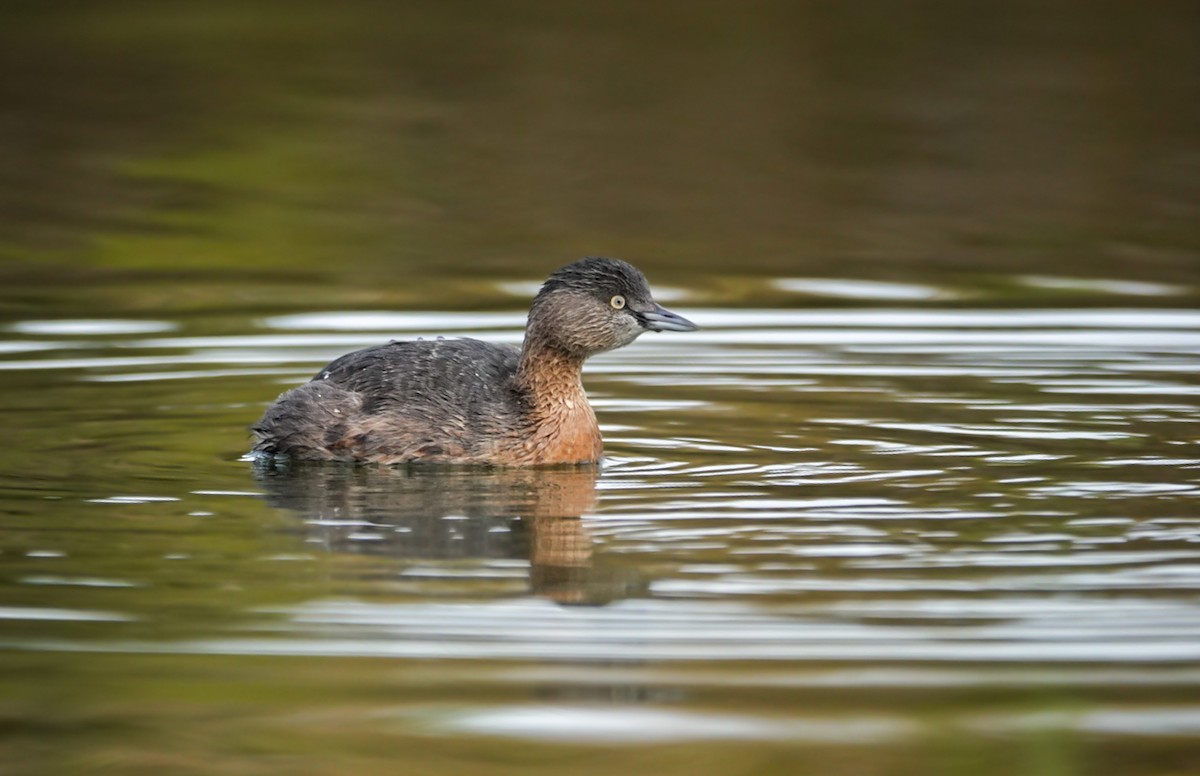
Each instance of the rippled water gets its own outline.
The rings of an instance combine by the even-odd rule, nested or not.
[[[802,3],[377,3],[104,2],[5,4],[0,10],[0,747],[0,774],[481,774],[821,774],[825,776],[1164,776],[1200,771],[1200,104],[1196,4]],[[554,267],[591,252],[625,257],[645,270],[659,299],[705,327],[699,333],[654,335],[588,363],[585,377],[608,443],[603,469],[504,471],[265,465],[246,459],[250,425],[275,396],[342,352],[396,338],[448,335],[517,343],[529,297]]]
[[[1200,732],[1200,455],[1200,314],[1188,309],[1086,308],[719,309],[690,306],[685,288],[674,304],[705,328],[696,334],[652,336],[590,362],[585,376],[609,446],[603,470],[489,471],[262,464],[243,459],[246,426],[272,396],[341,352],[385,338],[446,334],[519,342],[521,312],[314,312],[195,320],[29,319],[5,327],[0,362],[8,389],[2,647],[10,670],[9,713],[41,719],[46,671],[78,683],[56,716],[99,715],[128,731],[117,749],[136,749],[161,726],[195,726],[201,739],[304,731],[360,753],[373,739],[418,741],[437,764],[451,741],[470,750],[513,739],[576,746],[695,744],[767,758],[797,746],[870,761],[980,758],[1015,767],[1004,742],[1018,740],[1025,765],[1048,768],[1095,736],[1119,763],[1152,751],[1157,762],[1183,762]],[[260,712],[218,713],[229,687],[258,688]],[[105,754],[77,741],[86,763]]]

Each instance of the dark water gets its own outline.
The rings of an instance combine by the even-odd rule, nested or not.
[[[459,773],[1184,774],[1200,760],[1200,18],[1192,4],[995,6],[856,4],[656,5],[354,4],[330,12],[314,5],[10,5],[0,30],[0,688],[0,773]],[[245,459],[248,426],[274,396],[340,353],[391,338],[456,334],[518,343],[528,297],[551,268],[597,251],[638,262],[665,302],[705,327],[698,333],[654,336],[590,362],[584,376],[608,443],[603,469],[488,471],[257,465]]]

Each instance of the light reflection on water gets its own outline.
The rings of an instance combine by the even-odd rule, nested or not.
[[[378,713],[429,734],[594,742],[727,740],[890,744],[918,739],[927,728],[895,701],[854,700],[825,717],[753,702],[730,711],[687,700],[734,688],[889,688],[928,693],[945,687],[1072,688],[1100,699],[1075,716],[971,706],[957,724],[968,730],[1064,729],[1121,736],[1195,735],[1195,708],[1177,701],[1200,686],[1200,526],[1195,429],[1200,418],[1200,314],[1183,310],[1081,309],[700,310],[678,305],[706,328],[688,337],[653,337],[589,363],[586,379],[609,444],[605,469],[528,472],[272,466],[237,461],[242,429],[277,391],[311,374],[330,357],[388,336],[466,335],[519,343],[523,313],[330,312],[282,315],[197,333],[185,322],[35,321],[8,327],[0,369],[54,393],[97,385],[115,404],[72,409],[86,438],[115,451],[114,466],[146,445],[171,457],[146,418],[194,418],[182,439],[219,438],[221,468],[192,459],[185,469],[148,458],[132,479],[89,474],[54,491],[52,513],[65,533],[34,521],[22,523],[21,560],[5,584],[6,648],[48,654],[207,656],[239,661],[273,657],[446,661],[476,667],[477,682],[523,687],[535,665],[556,694],[549,702],[409,704]],[[95,531],[115,533],[136,548],[137,562],[106,564],[89,544]],[[172,602],[171,587],[230,590],[189,610]],[[1141,687],[1137,706],[1123,703],[1120,686]],[[609,686],[613,695],[597,706],[595,688]],[[128,415],[126,424],[103,425],[113,413]]]

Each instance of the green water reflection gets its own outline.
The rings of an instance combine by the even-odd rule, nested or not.
[[[1195,143],[1200,124],[1193,8],[1186,3],[1092,9],[1086,2],[968,12],[945,3],[837,5],[766,3],[733,11],[719,4],[556,4],[347,4],[286,3],[275,7],[209,2],[183,9],[115,2],[78,5],[70,14],[28,3],[6,11],[3,91],[7,112],[0,225],[10,282],[53,282],[64,276],[135,281],[141,288],[113,304],[180,307],[207,289],[164,288],[152,278],[167,272],[260,274],[278,303],[278,284],[316,276],[361,293],[384,278],[404,300],[424,300],[445,276],[536,277],[565,257],[601,251],[649,263],[662,282],[701,273],[889,277],[1021,272],[1195,281],[1197,182]],[[251,307],[268,300],[249,287],[240,296]]]

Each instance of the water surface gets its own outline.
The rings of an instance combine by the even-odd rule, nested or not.
[[[259,12],[219,1],[172,12],[138,3],[86,4],[64,13],[27,4],[4,11],[0,186],[0,770],[13,773],[480,773],[1187,774],[1200,756],[1200,204],[1195,12],[1188,3],[1122,10],[1069,2],[999,14],[919,2],[897,19],[890,4],[762,4],[733,15],[719,7],[405,5],[404,10],[361,1],[331,16],[308,2]],[[698,333],[653,335],[589,362],[584,376],[607,442],[604,467],[537,471],[267,465],[246,460],[250,426],[273,397],[346,351],[395,338],[446,335],[518,343],[528,298],[550,270],[587,252],[620,255],[645,269],[661,299],[704,327]]]
[[[235,729],[270,737],[298,728],[370,761],[354,741],[415,738],[436,753],[448,738],[492,747],[505,739],[558,747],[703,745],[719,752],[878,748],[880,757],[926,757],[964,733],[979,757],[1014,737],[1062,755],[1098,735],[1117,753],[1185,753],[1200,731],[1200,526],[1195,431],[1200,415],[1200,316],[1191,310],[874,308],[734,311],[683,306],[705,329],[689,336],[654,336],[590,363],[586,376],[609,446],[604,468],[503,472],[248,463],[244,428],[271,396],[343,350],[378,339],[443,331],[518,342],[522,314],[335,312],[225,320],[28,320],[7,327],[0,366],[21,405],[7,411],[11,448],[5,469],[5,654],[15,712],[36,719],[127,725],[104,745],[144,752],[157,726],[200,726],[202,752]],[[103,756],[84,732],[66,736],[83,760]],[[223,717],[216,709],[251,697],[258,711]],[[65,706],[38,697],[65,692]],[[36,732],[16,736],[36,749]]]

